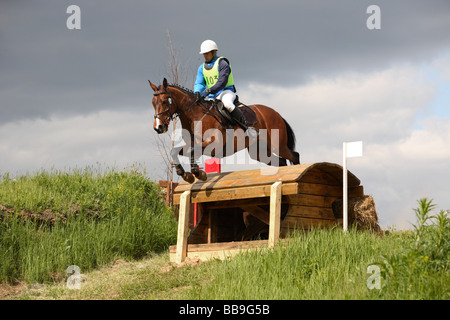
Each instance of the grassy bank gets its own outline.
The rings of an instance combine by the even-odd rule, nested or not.
[[[239,255],[216,266],[212,274],[212,280],[190,291],[189,297],[193,299],[432,299],[450,299],[450,219],[446,211],[434,212],[435,207],[429,199],[420,199],[415,213],[417,222],[411,232],[397,232],[381,237],[368,232],[351,230],[345,234],[340,228],[328,230],[312,230],[306,233],[298,232],[283,245],[279,245],[271,251],[251,252]]]
[[[0,282],[12,283],[17,281],[36,282],[46,282],[59,281],[64,278],[66,269],[72,265],[76,265],[86,272],[100,266],[110,264],[119,259],[136,259],[152,252],[161,252],[176,241],[176,223],[171,212],[158,197],[159,187],[138,171],[120,172],[113,170],[101,173],[90,169],[82,170],[43,172],[11,179],[8,174],[3,175],[0,184]]]
[[[90,169],[65,172],[42,172],[13,179],[4,174],[0,182],[0,298],[29,299],[280,299],[450,299],[450,222],[447,212],[437,210],[429,199],[421,199],[415,212],[417,222],[409,232],[395,232],[382,236],[370,232],[351,229],[345,234],[340,228],[311,230],[306,233],[299,231],[273,249],[247,252],[224,261],[212,261],[178,267],[170,263],[167,248],[176,242],[176,222],[171,211],[163,204],[159,195],[159,188],[142,173],[134,171],[120,172],[112,170],[100,173]],[[80,267],[81,289],[74,289],[67,285],[67,268],[73,265]]]
[[[29,286],[12,298],[19,299],[184,299],[193,300],[236,299],[240,300],[251,299],[361,299],[365,300],[412,299],[439,299],[448,300],[450,296],[449,288],[450,280],[448,270],[425,267],[417,277],[411,277],[409,267],[396,270],[395,281],[383,272],[383,258],[400,260],[414,241],[414,232],[395,232],[383,237],[376,236],[367,232],[356,232],[352,230],[346,234],[337,230],[315,230],[306,235],[298,234],[292,237],[284,247],[278,246],[272,250],[256,251],[241,254],[225,261],[212,261],[178,267],[171,265],[167,252],[137,261],[126,261],[81,275],[83,280],[80,290],[69,289],[65,283],[43,286]],[[373,273],[367,272],[370,265],[377,265],[381,269],[379,289],[367,285]]]
[[[407,233],[394,233],[382,238],[363,232],[350,231],[347,235],[340,230],[314,230],[306,236],[299,235],[290,239],[286,245],[276,247],[273,251],[251,252],[241,255],[217,265],[212,274],[213,281],[208,282],[190,291],[188,296],[192,299],[275,299],[279,300],[320,299],[450,299],[450,276],[447,268],[438,269],[430,267],[411,271],[414,261],[405,261],[403,267],[398,267],[394,276],[384,272],[383,259],[400,260],[405,254],[405,248],[409,247],[412,235]],[[371,266],[379,269],[379,287],[374,286],[372,280],[376,274],[371,271]]]

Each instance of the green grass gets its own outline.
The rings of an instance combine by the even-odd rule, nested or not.
[[[214,280],[190,292],[190,297],[194,299],[267,299],[287,300],[308,299],[358,299],[375,298],[374,294],[367,289],[366,280],[368,278],[367,267],[372,264],[380,253],[393,252],[406,242],[405,236],[401,234],[395,234],[385,238],[381,238],[370,233],[351,230],[346,233],[339,229],[331,230],[312,230],[306,234],[297,233],[285,243],[281,243],[272,250],[249,252],[225,261],[214,269],[212,276]]]
[[[80,290],[71,290],[63,283],[36,288],[31,287],[14,298],[23,299],[180,299],[196,300],[235,299],[241,300],[252,299],[284,300],[315,299],[383,300],[392,299],[448,299],[450,279],[447,271],[422,273],[415,279],[409,277],[407,271],[398,269],[395,282],[381,274],[381,288],[370,290],[367,285],[368,279],[372,274],[367,272],[368,266],[377,265],[383,271],[383,266],[377,262],[384,256],[401,257],[404,251],[414,243],[414,232],[395,232],[382,237],[366,232],[351,230],[345,234],[339,229],[331,230],[313,230],[306,235],[297,232],[284,246],[280,245],[271,250],[250,251],[224,261],[217,260],[179,267],[171,266],[167,251],[139,261],[127,262],[107,268],[102,268],[82,275],[84,280]],[[425,284],[429,287],[424,291],[420,284]]]
[[[17,299],[237,299],[290,299],[450,299],[450,219],[445,211],[434,214],[435,206],[430,199],[421,199],[415,212],[417,223],[411,231],[395,232],[382,236],[369,232],[352,229],[345,233],[340,229],[316,229],[305,232],[298,232],[272,249],[246,252],[224,261],[215,260],[192,266],[172,267],[168,257],[167,247],[176,242],[176,222],[171,211],[161,201],[158,187],[143,174],[135,171],[119,172],[112,170],[101,173],[87,169],[68,172],[43,172],[14,179],[5,174],[0,182],[0,284],[0,298],[8,283],[19,283],[20,293],[12,296]],[[80,267],[83,279],[81,290],[72,290],[65,285],[68,275],[64,272],[72,264]],[[114,264],[119,258],[124,263]]]
[[[36,282],[58,281],[62,279],[67,268],[72,265],[76,265],[86,272],[100,266],[113,263],[117,259],[133,259],[142,257],[152,252],[161,252],[176,241],[176,222],[170,209],[166,207],[159,196],[159,187],[138,171],[120,172],[113,170],[101,173],[88,168],[83,170],[43,172],[11,179],[6,173],[0,181],[0,202],[2,206],[0,226],[0,282],[12,283],[17,281]]]
[[[448,300],[450,296],[450,219],[447,212],[442,210],[438,213],[433,215],[432,212],[436,206],[428,198],[423,198],[418,201],[418,208],[414,209],[416,216],[417,224],[413,226],[414,230],[411,234],[408,244],[397,254],[393,254],[389,253],[382,256],[379,264],[382,269],[382,275],[385,280],[382,297],[387,297],[395,299],[443,299]]]
[[[416,211],[417,224],[412,232],[395,232],[383,237],[377,236],[367,231],[363,232],[352,229],[345,233],[339,228],[328,230],[312,230],[307,233],[298,232],[284,244],[280,244],[272,250],[257,251],[242,254],[218,264],[212,269],[211,276],[213,280],[194,288],[189,292],[189,298],[194,299],[319,299],[438,299],[448,300],[450,295],[450,220],[447,213],[442,211],[432,216],[432,211],[435,207],[429,199],[420,199]],[[373,277],[378,277],[380,286],[374,286],[375,281]],[[377,269],[376,275],[369,267]]]

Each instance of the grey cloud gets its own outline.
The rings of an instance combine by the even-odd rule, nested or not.
[[[231,60],[238,89],[251,82],[275,85],[292,86],[306,82],[313,76],[327,76],[350,70],[362,72],[388,67],[393,64],[428,59],[450,46],[450,2],[444,0],[422,1],[376,1],[381,8],[382,30],[369,31],[366,27],[366,9],[374,1],[234,1],[226,5],[205,0],[185,1],[93,1],[81,0],[77,2],[81,9],[81,30],[68,30],[65,25],[68,15],[65,10],[72,2],[66,1],[24,2],[16,1],[3,3],[0,12],[0,96],[0,123],[38,117],[48,118],[52,114],[85,113],[103,109],[150,108],[151,93],[146,79],[159,82],[166,76],[167,50],[166,30],[170,30],[173,40],[188,73],[187,79],[193,78],[195,70],[202,61],[198,51],[201,41],[210,37],[218,42],[220,52]]]

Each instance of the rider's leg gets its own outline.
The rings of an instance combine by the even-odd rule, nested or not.
[[[242,127],[242,129],[246,131],[249,136],[257,136],[257,132],[255,128],[249,126],[245,117],[239,107],[235,107],[234,102],[236,98],[236,94],[232,91],[228,90],[224,90],[224,91],[216,97],[221,100],[224,106],[230,113],[233,119],[237,120],[238,124]]]

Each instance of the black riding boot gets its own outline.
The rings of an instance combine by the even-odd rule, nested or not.
[[[250,127],[245,117],[239,107],[235,107],[233,111],[230,113],[232,117],[246,133],[249,137],[254,137],[258,136],[258,132],[254,127]]]

